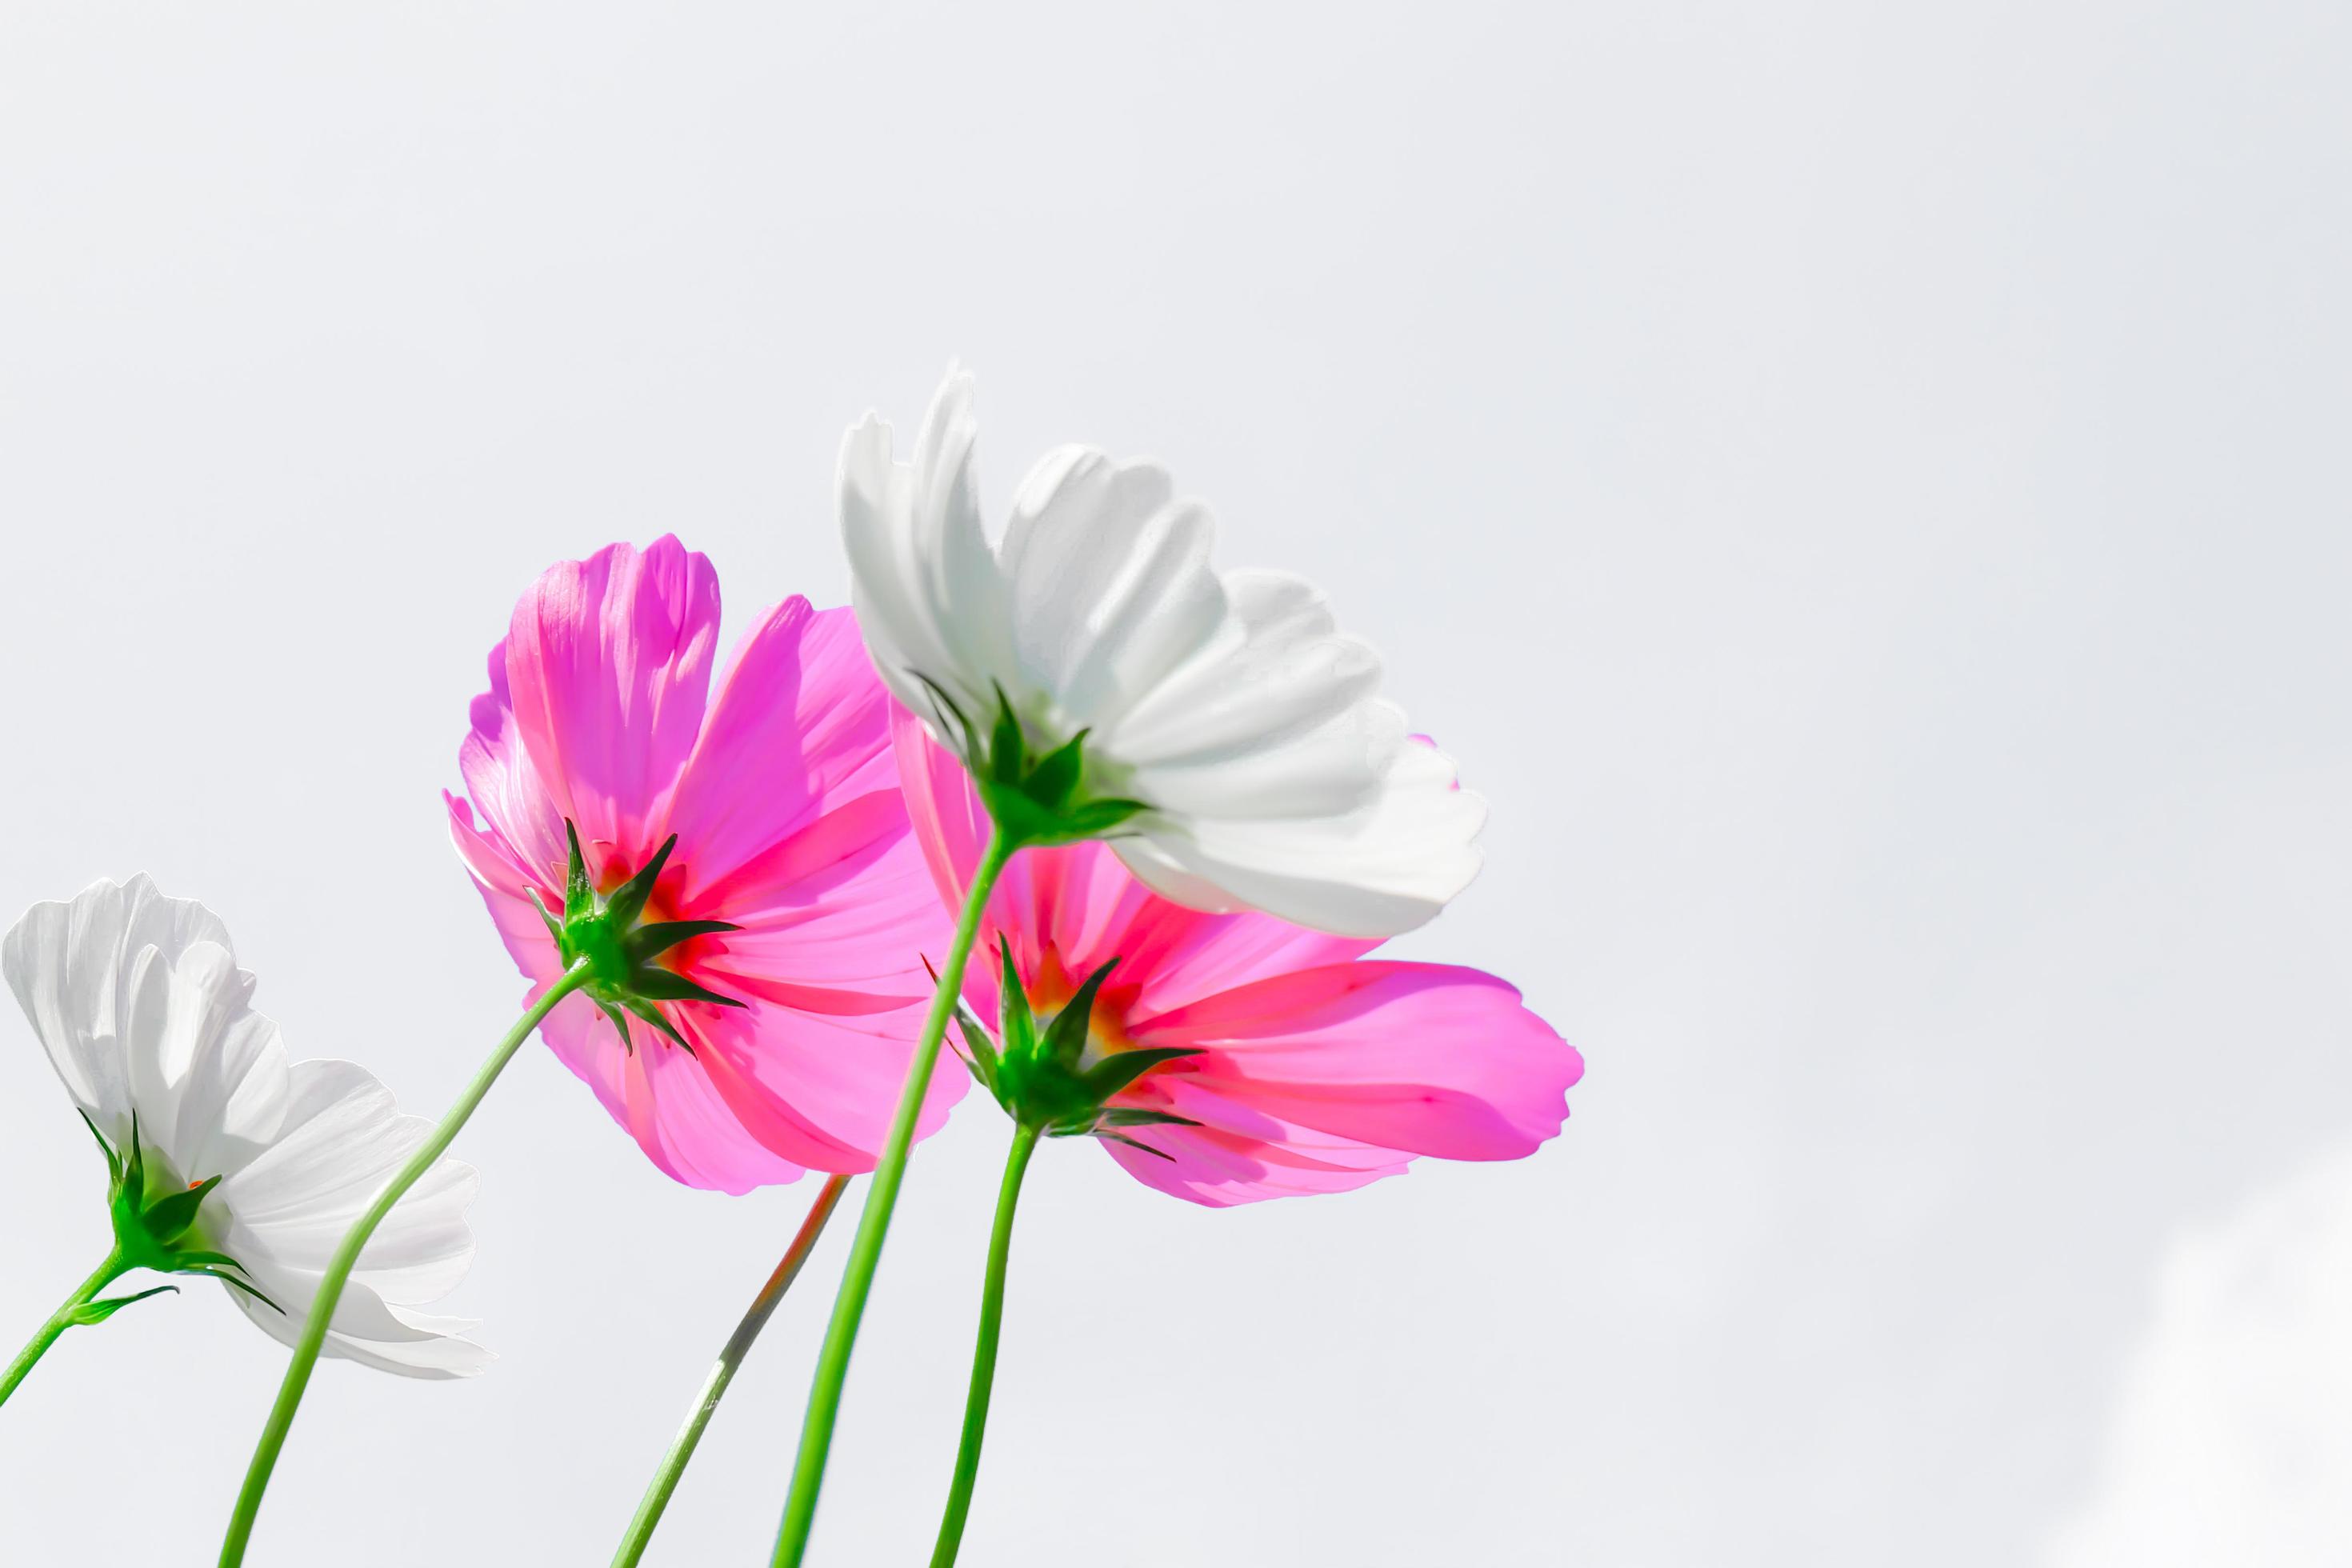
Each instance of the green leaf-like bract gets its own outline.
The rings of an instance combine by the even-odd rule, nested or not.
[[[532,896],[567,967],[585,961],[590,972],[583,989],[614,1027],[626,1052],[635,1050],[631,1016],[645,1023],[660,1037],[693,1054],[692,1045],[659,1004],[694,1003],[740,1007],[745,1002],[715,991],[658,961],[689,941],[740,931],[736,923],[716,920],[641,921],[679,842],[673,833],[649,859],[609,895],[599,898],[590,879],[575,826],[567,818],[568,859],[564,914],[559,921]]]
[[[1113,1106],[1108,1101],[1157,1069],[1201,1053],[1190,1047],[1139,1047],[1112,1051],[1090,1067],[1083,1065],[1101,991],[1119,960],[1111,959],[1094,970],[1041,1029],[1029,1004],[1007,941],[999,936],[1000,1009],[998,1037],[992,1041],[978,1017],[959,1003],[957,1016],[964,1040],[962,1054],[974,1077],[1016,1121],[1049,1137],[1096,1136],[1168,1157],[1120,1131],[1126,1128],[1200,1124],[1192,1119],[1150,1106]]]

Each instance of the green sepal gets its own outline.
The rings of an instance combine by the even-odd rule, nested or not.
[[[954,1001],[954,1017],[963,1042],[958,1052],[974,1077],[993,1097],[997,1094],[996,1051],[981,1020],[960,994]],[[940,975],[926,955],[921,960],[935,989],[940,984]]]
[[[1103,1141],[1118,1143],[1130,1147],[1158,1158],[1173,1162],[1175,1157],[1163,1151],[1122,1133],[1112,1131],[1098,1131],[1093,1135]]]
[[[604,902],[604,913],[609,921],[624,928],[635,927],[649,900],[655,886],[679,840],[674,832],[663,843],[651,859],[619,888]]]
[[[147,1207],[143,1217],[147,1232],[159,1243],[169,1244],[176,1241],[193,1224],[204,1200],[223,1179],[219,1174],[205,1179],[185,1190],[170,1194]]]
[[[998,1093],[997,1056],[978,1017],[968,1010],[960,1008],[956,1016],[966,1047],[961,1052],[974,1076],[993,1097]]]
[[[1116,1107],[1105,1110],[1091,1131],[1111,1128],[1159,1125],[1197,1127],[1202,1125],[1199,1121],[1171,1112],[1149,1108],[1132,1107]]]
[[[120,1185],[123,1173],[121,1163],[116,1152],[99,1130],[88,1113],[77,1107],[77,1112],[100,1146],[107,1163],[110,1179],[110,1188]]]
[[[711,990],[674,971],[649,967],[637,976],[632,985],[638,1000],[698,1001],[732,1007],[745,1007],[746,1002]]]
[[[1032,750],[1025,729],[1001,684],[994,685],[996,710],[986,736],[939,684],[918,672],[909,672],[930,696],[941,730],[952,730],[961,740],[961,754],[991,818],[1006,842],[1018,847],[1066,844],[1108,837],[1148,805],[1122,796],[1088,796],[1086,742],[1091,731],[1083,730],[1040,756]]]
[[[967,758],[979,758],[987,754],[970,719],[938,683],[919,672],[908,671],[910,675],[924,687],[930,696],[940,718],[952,721],[963,742],[960,754]]]
[[[1041,806],[1058,811],[1068,808],[1080,783],[1083,771],[1082,745],[1090,730],[1080,730],[1070,741],[1034,763],[1024,784],[1024,792]]]
[[[741,927],[735,922],[715,920],[696,920],[653,922],[635,928],[624,942],[629,955],[642,963],[697,937],[740,931]]]
[[[129,1152],[122,1158],[118,1186],[117,1205],[119,1211],[126,1203],[135,1209],[143,1209],[145,1199],[145,1167],[139,1125],[139,1112],[134,1109],[132,1112]]]
[[[565,821],[568,847],[567,879],[563,922],[568,925],[593,912],[593,894],[574,823],[567,817]]]
[[[634,1016],[671,1043],[693,1054],[693,1046],[656,1004],[690,1002],[740,1007],[748,1004],[702,985],[656,960],[687,942],[740,930],[734,922],[713,920],[677,920],[639,923],[678,844],[677,835],[669,835],[654,855],[609,895],[599,898],[589,878],[575,824],[566,819],[568,859],[564,917],[558,922],[533,896],[556,941],[566,969],[584,963],[589,975],[582,989],[613,1026],[626,1053],[634,1054],[635,1043],[628,1019]]]
[[[1000,986],[1000,1035],[1004,1054],[1023,1059],[1034,1053],[1036,1037],[1034,1016],[1029,1009],[1007,939],[1000,934],[999,952],[1001,965]]]
[[[215,1279],[256,1300],[284,1316],[284,1309],[239,1275],[211,1268],[197,1268],[182,1271]]]
[[[1063,818],[1064,841],[1076,841],[1110,837],[1111,831],[1148,807],[1144,802],[1123,798],[1106,798],[1089,802],[1067,810]]]
[[[139,1269],[216,1279],[279,1310],[243,1277],[246,1268],[230,1255],[205,1247],[204,1235],[196,1229],[203,1205],[223,1180],[221,1173],[203,1178],[184,1187],[151,1196],[147,1187],[152,1174],[135,1110],[127,1149],[117,1150],[83,1114],[107,1161],[110,1179],[109,1204],[121,1273]],[[127,1296],[91,1302],[78,1310],[77,1323],[100,1322],[124,1305],[176,1288],[165,1285]]]
[[[1198,1049],[1181,1047],[1140,1047],[1115,1053],[1087,1070],[1085,1076],[1089,1088],[1100,1100],[1106,1100],[1150,1070],[1166,1063],[1202,1054]]]
[[[526,888],[528,899],[543,921],[550,935],[560,946],[563,939],[563,925],[544,905],[536,888]]]
[[[980,1082],[1017,1122],[1048,1137],[1092,1135],[1131,1143],[1118,1129],[1160,1125],[1201,1125],[1191,1118],[1147,1107],[1110,1106],[1108,1100],[1160,1068],[1202,1053],[1190,1047],[1142,1047],[1113,1052],[1090,1068],[1081,1068],[1100,990],[1119,960],[1114,956],[1089,974],[1041,1032],[1026,998],[1006,940],[999,937],[1001,1027],[993,1043],[979,1019],[958,999],[957,1016],[967,1049],[960,1051]]]
[[[692,1045],[666,1016],[649,1001],[637,997],[623,998],[621,1005],[630,1013],[653,1027],[691,1056],[695,1055]]]
[[[1050,1024],[1040,1045],[1041,1053],[1066,1068],[1075,1069],[1083,1056],[1088,1035],[1093,1007],[1101,985],[1118,961],[1116,956],[1101,964],[1085,980]]]
[[[178,1286],[164,1284],[125,1296],[95,1300],[77,1307],[68,1316],[68,1321],[77,1326],[90,1326],[103,1321],[121,1308],[162,1293],[178,1293]]]
[[[186,1262],[214,1268],[226,1268],[244,1272],[244,1266],[235,1258],[217,1251],[181,1249],[175,1256]]]

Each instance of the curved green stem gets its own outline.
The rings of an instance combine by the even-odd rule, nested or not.
[[[807,1259],[851,1179],[835,1173],[827,1179],[784,1255],[756,1296],[709,1371],[685,1424],[667,1451],[613,1560],[613,1568],[635,1568],[709,1422],[736,1371]]]
[[[995,1368],[1013,1224],[1022,1183],[1039,1132],[1025,1125],[1016,1125],[1002,1181],[990,1246],[976,1343],[962,1434],[951,1485],[937,1538],[930,1568],[951,1568],[957,1558],[978,1471]]]
[[[798,1568],[805,1553],[850,1357],[901,1182],[919,1115],[945,1032],[961,993],[962,979],[990,891],[1017,846],[999,828],[992,831],[965,902],[922,1033],[919,1038],[891,1128],[872,1179],[820,1354],[772,1561],[773,1568]]]
[[[129,1269],[118,1247],[51,1316],[0,1375],[0,1404],[4,1404],[48,1348],[75,1321],[79,1310],[91,1302],[109,1283]]]
[[[337,1301],[366,1243],[397,1202],[440,1158],[517,1051],[552,1008],[591,977],[587,960],[574,963],[514,1025],[431,1134],[397,1173],[341,1242],[322,1275],[312,1307],[249,1465],[219,1556],[220,1568],[240,1565],[271,1473],[324,1342]]]

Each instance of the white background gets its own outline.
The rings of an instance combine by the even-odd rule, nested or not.
[[[976,368],[991,503],[1055,440],[1152,452],[1220,510],[1223,558],[1315,576],[1494,807],[1483,880],[1405,951],[1510,976],[1590,1059],[1568,1134],[1523,1165],[1423,1168],[1360,1194],[1207,1213],[1150,1194],[1082,1145],[1040,1157],[1017,1244],[1000,1395],[965,1562],[1096,1565],[1943,1565],[2340,1561],[2352,1266],[2261,1273],[2330,1234],[2352,1256],[2352,722],[2347,656],[2352,13],[2340,4],[1429,6],[120,6],[15,3],[0,12],[1,913],[141,868],[222,912],[296,1053],[355,1057],[436,1115],[513,1014],[522,989],[446,844],[440,790],[512,598],[549,562],[673,530],[719,563],[734,626],[784,593],[845,596],[828,494],[840,430],[871,404],[909,426],[951,354]],[[252,1563],[600,1564],[702,1371],[814,1187],[720,1198],[665,1181],[547,1054],[532,1050],[461,1141],[485,1175],[466,1309],[503,1359],[466,1385],[322,1369],[268,1502]],[[0,1553],[12,1564],[206,1563],[284,1356],[205,1287],[68,1335],[0,1417]],[[814,1560],[847,1568],[923,1561],[951,1455],[1003,1122],[971,1100],[916,1163],[853,1377]],[[0,1326],[14,1345],[104,1250],[100,1166],[15,1015],[0,1021]],[[845,1225],[828,1242],[717,1419],[650,1561],[764,1563]],[[2199,1268],[2252,1256],[2256,1306],[2334,1289],[2245,1333],[2202,1333]],[[2269,1447],[2241,1447],[2165,1381],[2235,1391]],[[2137,1486],[2180,1515],[2134,1545]],[[2249,1336],[2277,1375],[2237,1376]]]

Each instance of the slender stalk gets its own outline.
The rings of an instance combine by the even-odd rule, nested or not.
[[[827,1179],[783,1257],[754,1299],[712,1366],[682,1427],[666,1453],[613,1560],[613,1568],[635,1568],[683,1473],[734,1373],[806,1261],[851,1179],[835,1173]]]
[[[329,1331],[335,1306],[365,1244],[402,1195],[439,1160],[517,1051],[553,1007],[590,978],[589,962],[584,958],[572,964],[512,1026],[427,1139],[395,1174],[339,1245],[321,1278],[312,1307],[249,1465],[218,1559],[219,1568],[234,1568],[242,1563],[264,1492]]]
[[[1000,873],[1017,847],[1001,829],[993,829],[966,900],[922,1033],[919,1038],[891,1128],[870,1185],[820,1354],[772,1562],[773,1568],[798,1568],[805,1553],[850,1358],[903,1176],[918,1116],[956,1002],[987,900]]]
[[[110,1252],[99,1268],[54,1311],[32,1339],[0,1374],[0,1404],[4,1404],[48,1348],[75,1321],[75,1314],[127,1269],[119,1247]]]
[[[1039,1134],[1035,1129],[1017,1123],[1003,1176],[991,1240],[976,1343],[962,1434],[952,1481],[936,1542],[930,1568],[951,1568],[957,1558],[978,1471],[997,1354],[1013,1224],[1023,1179]]]

